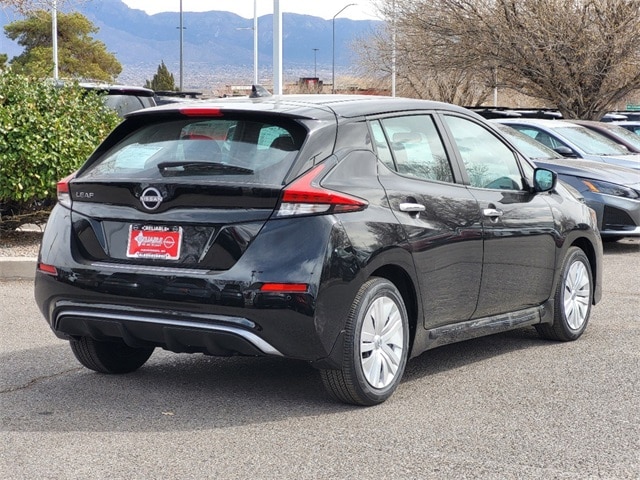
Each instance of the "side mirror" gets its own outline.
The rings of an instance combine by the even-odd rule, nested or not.
[[[536,168],[534,172],[534,190],[537,192],[546,192],[551,190],[555,188],[557,181],[557,173],[547,169],[541,168]]]
[[[570,148],[565,146],[560,146],[553,149],[555,151],[561,155],[565,157],[573,158],[577,158],[577,156],[575,152]]]

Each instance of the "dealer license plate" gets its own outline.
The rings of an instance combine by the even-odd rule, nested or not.
[[[175,260],[179,260],[182,240],[182,227],[175,227],[152,225],[130,225],[129,230],[127,249],[126,255],[130,258],[145,258],[154,259]]]

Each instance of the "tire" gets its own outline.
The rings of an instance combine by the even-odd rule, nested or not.
[[[544,338],[559,341],[570,341],[578,339],[583,333],[588,323],[593,297],[593,280],[590,262],[582,250],[577,247],[571,247],[568,251],[563,263],[560,279],[554,296],[554,324],[544,324],[536,325],[539,334]]]
[[[150,357],[154,349],[153,347],[135,348],[128,346],[121,341],[108,342],[95,340],[89,337],[82,337],[78,340],[70,340],[70,346],[75,356],[80,363],[87,368],[100,373],[115,374],[129,373],[134,371],[141,367]]]
[[[355,298],[346,322],[342,366],[341,370],[321,370],[321,375],[325,388],[331,396],[341,402],[364,406],[376,405],[385,401],[393,394],[400,382],[405,368],[408,355],[409,334],[408,317],[402,296],[394,284],[385,279],[374,277],[363,284]]]

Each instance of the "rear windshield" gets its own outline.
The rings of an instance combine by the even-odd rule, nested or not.
[[[196,177],[200,179],[218,179],[229,182],[281,185],[294,160],[305,137],[304,129],[296,122],[271,123],[244,119],[216,118],[205,118],[201,117],[166,121],[144,125],[117,144],[88,167],[79,177],[91,180],[123,179],[156,181],[169,177]]]

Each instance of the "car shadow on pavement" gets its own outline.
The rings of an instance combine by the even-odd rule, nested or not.
[[[427,351],[415,358],[410,360],[406,369],[403,381],[407,382],[457,369],[510,353],[531,348],[540,348],[554,343],[540,338],[533,327],[527,327],[443,346]]]
[[[134,373],[123,375],[102,375],[78,366],[66,344],[10,353],[0,356],[3,384],[0,388],[3,410],[0,431],[75,431],[114,432],[203,430],[272,422],[285,419],[332,414],[361,409],[332,401],[325,392],[317,371],[304,362],[284,359],[239,357],[223,358],[198,355],[179,355],[157,350],[146,365]],[[522,330],[437,348],[410,361],[403,382],[412,382],[425,376],[432,375],[540,343],[534,332]],[[52,356],[53,362],[34,362],[34,358]],[[376,408],[391,408],[395,397]]]
[[[605,255],[614,254],[612,255],[627,254],[636,254],[640,253],[640,238],[627,238],[612,242],[614,241],[604,242],[603,245],[603,250]]]
[[[33,357],[42,355],[43,348],[3,354],[0,359],[3,382],[0,391],[2,409],[0,431],[80,431],[90,429],[94,431],[146,431],[197,430],[274,421],[280,418],[321,414],[349,408],[328,400],[316,371],[306,363],[274,358],[221,358],[198,355],[179,355],[156,351],[147,364],[134,373],[122,375],[103,375],[80,367],[71,354],[68,362],[32,368],[20,366],[33,362]],[[45,349],[50,353],[54,349],[57,358],[70,348],[63,344]]]

